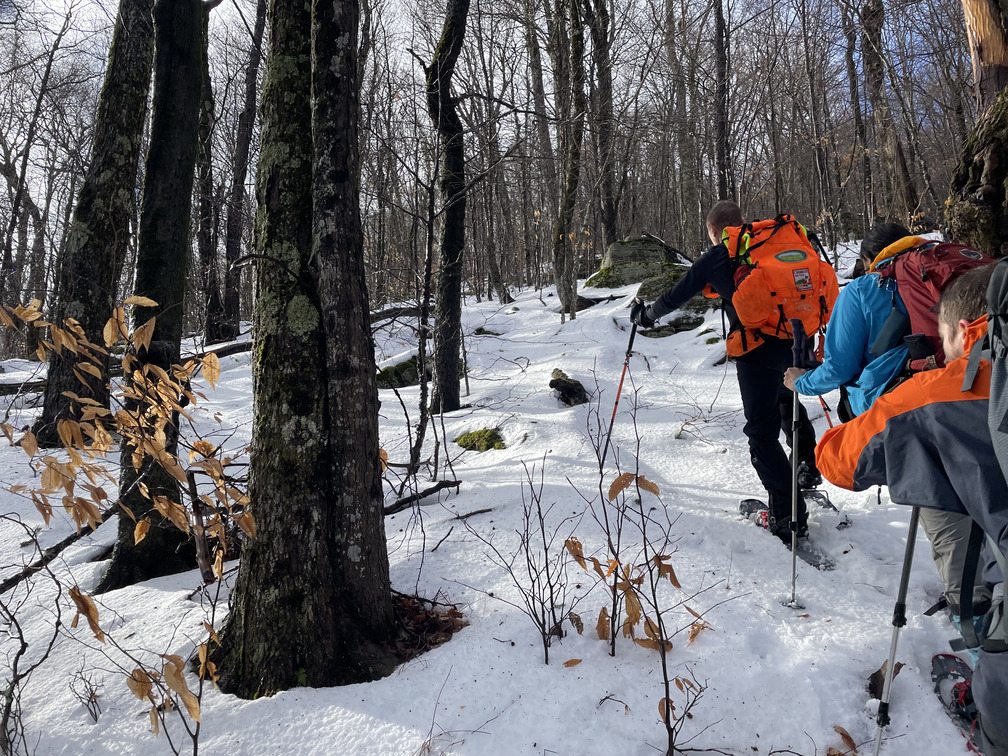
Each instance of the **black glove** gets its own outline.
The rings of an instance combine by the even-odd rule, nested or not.
[[[641,327],[649,329],[655,327],[655,319],[648,316],[648,309],[643,300],[635,299],[631,306],[630,317],[631,321]]]

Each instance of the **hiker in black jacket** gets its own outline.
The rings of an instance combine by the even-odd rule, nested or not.
[[[812,488],[822,481],[814,463],[815,433],[804,408],[800,406],[797,444],[791,438],[791,423],[794,394],[783,386],[783,374],[792,363],[792,341],[758,333],[743,328],[732,304],[735,264],[721,238],[724,228],[744,225],[744,220],[739,205],[731,201],[721,201],[713,206],[707,217],[707,230],[713,246],[700,256],[678,282],[650,306],[638,302],[631,310],[631,320],[643,328],[653,328],[656,320],[677,309],[708,286],[721,298],[730,329],[727,342],[728,354],[736,364],[736,370],[746,423],[743,430],[748,439],[752,464],[768,494],[769,517],[767,525],[772,533],[790,546],[791,498],[791,467],[788,456],[780,442],[781,429],[792,447],[796,446],[799,457],[799,488]],[[798,534],[807,533],[807,513],[803,499],[798,496]]]

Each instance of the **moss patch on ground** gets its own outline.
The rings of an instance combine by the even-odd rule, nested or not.
[[[479,452],[483,452],[493,449],[505,449],[506,447],[500,434],[498,429],[493,428],[489,429],[482,429],[462,434],[454,439],[455,443],[468,450],[474,450]]]

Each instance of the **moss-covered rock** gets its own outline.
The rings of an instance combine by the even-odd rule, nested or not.
[[[480,452],[484,452],[491,449],[502,449],[506,448],[497,428],[482,429],[462,434],[454,439],[455,443],[468,450],[474,450]]]
[[[407,360],[385,367],[377,373],[377,385],[379,389],[402,388],[419,384],[418,357],[415,355]],[[432,366],[428,363],[426,371],[428,380],[430,380],[432,372]]]
[[[583,385],[578,381],[570,377],[559,368],[555,368],[552,372],[549,387],[558,392],[558,397],[561,402],[568,406],[575,406],[586,403],[589,401],[587,392]]]
[[[639,237],[612,243],[606,251],[599,270],[586,281],[585,287],[606,288],[616,288],[666,274],[670,267],[680,267],[684,260],[672,250],[653,237]]]

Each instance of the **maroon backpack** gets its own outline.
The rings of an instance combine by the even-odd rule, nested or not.
[[[874,270],[880,276],[880,284],[886,279],[893,279],[910,316],[909,334],[922,335],[926,343],[921,343],[922,351],[915,350],[911,342],[912,368],[921,369],[926,357],[933,356],[938,367],[945,364],[935,308],[941,294],[953,279],[969,270],[996,262],[994,259],[973,248],[958,243],[931,241],[905,250],[877,263]]]

